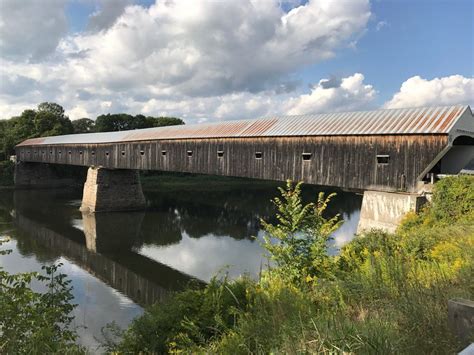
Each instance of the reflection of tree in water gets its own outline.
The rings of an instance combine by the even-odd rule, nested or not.
[[[260,227],[259,219],[274,220],[275,208],[270,201],[277,193],[276,188],[250,189],[244,185],[242,188],[234,188],[228,191],[204,192],[149,192],[145,195],[151,203],[143,224],[140,240],[144,242],[162,245],[173,243],[178,243],[181,238],[181,232],[185,231],[190,237],[197,238],[211,234],[217,236],[228,236],[239,240],[256,236]],[[339,190],[327,210],[327,216],[332,216],[338,213],[350,215],[361,207],[361,196]],[[306,202],[315,201],[319,192],[323,190],[319,187],[306,185],[303,189],[303,198]],[[327,194],[334,190],[327,190]]]
[[[151,204],[148,213],[169,219],[160,223],[156,223],[156,233],[142,235],[145,242],[152,242],[160,244],[164,241],[160,238],[161,225],[175,226],[172,230],[175,235],[181,236],[181,232],[186,232],[190,237],[197,238],[211,234],[218,236],[227,236],[237,239],[249,238],[256,235],[258,231],[258,218],[268,216],[272,208],[269,202],[268,190],[262,190],[255,193],[249,193],[243,190],[235,189],[223,192],[193,192],[177,193],[155,192],[146,194]]]

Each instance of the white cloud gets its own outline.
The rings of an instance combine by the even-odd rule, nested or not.
[[[416,107],[434,105],[469,104],[474,104],[474,78],[466,78],[459,74],[450,76],[429,80],[416,76],[410,78],[402,84],[399,91],[394,95],[392,99],[385,103],[384,107],[389,108],[393,108]]]
[[[66,0],[49,0],[45,1],[31,0],[2,0],[0,6],[0,52],[2,57],[17,60],[39,60],[54,52],[60,40],[67,33],[67,19],[64,11]]]
[[[97,10],[89,16],[89,21],[87,25],[87,29],[93,31],[98,31],[106,29],[110,27],[114,24],[118,17],[122,15],[124,11],[127,6],[133,3],[133,0],[96,0],[97,4]]]
[[[289,73],[295,71],[302,65],[332,57],[337,49],[345,46],[366,26],[370,13],[368,0],[336,1],[321,2],[313,0],[286,13],[278,5],[276,1],[256,1],[250,0],[219,2],[209,1],[181,1],[159,2],[147,9],[139,6],[129,6],[109,30],[93,34],[86,34],[70,37],[64,46],[84,55],[81,59],[73,61],[73,79],[85,84],[95,83],[113,91],[117,91],[151,84],[160,93],[170,89],[176,94],[195,96],[215,95],[239,91],[258,92],[286,80]]]
[[[93,118],[105,112],[140,112],[151,115],[166,114],[192,118],[201,121],[209,118],[222,119],[253,117],[277,113],[286,113],[284,102],[297,96],[298,78],[293,75],[302,67],[334,56],[337,50],[348,46],[363,33],[371,14],[368,0],[330,1],[323,2],[312,0],[301,6],[299,1],[291,2],[245,0],[239,1],[160,1],[150,7],[130,6],[123,8],[127,0],[120,1],[120,11],[111,12],[109,0],[95,0],[103,5],[90,17],[96,31],[71,34],[60,41],[55,53],[48,61],[29,63],[14,61],[7,55],[0,60],[0,76],[8,79],[8,85],[0,88],[0,115],[6,117],[12,113],[19,114],[23,108],[34,107],[41,101],[54,101],[63,105],[72,118],[81,118],[86,112]],[[20,89],[29,83],[33,84],[28,91]],[[54,0],[46,4],[63,4],[58,0]],[[56,44],[59,36],[50,42]]]
[[[288,101],[288,114],[301,114],[321,112],[347,111],[365,109],[371,106],[376,96],[376,90],[370,85],[364,83],[364,75],[360,73],[356,73],[351,76],[338,80],[331,79],[327,80],[322,80],[312,89],[310,93]]]

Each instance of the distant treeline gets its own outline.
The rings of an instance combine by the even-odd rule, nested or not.
[[[89,118],[83,118],[72,121],[65,114],[63,107],[55,103],[44,102],[38,105],[37,109],[28,109],[22,112],[22,114],[5,120],[0,120],[0,161],[8,160],[9,156],[14,154],[14,147],[19,143],[30,138],[80,133],[103,132],[117,131],[184,124],[183,119],[172,117],[155,117],[140,115],[131,115],[122,113],[118,114],[107,114],[98,116],[95,121]]]

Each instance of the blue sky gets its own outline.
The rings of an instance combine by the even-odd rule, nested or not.
[[[466,0],[434,1],[400,0],[357,0],[263,1],[249,0],[212,2],[208,0],[185,1],[121,0],[0,0],[0,18],[5,24],[0,30],[0,116],[10,116],[46,100],[61,103],[73,119],[86,116],[93,118],[108,111],[180,116],[190,122],[254,117],[278,114],[292,114],[445,104],[474,104],[474,2]]]

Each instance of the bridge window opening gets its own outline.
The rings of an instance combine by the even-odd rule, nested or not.
[[[68,151],[68,154],[71,155],[73,153],[70,151]]]
[[[262,159],[263,157],[263,153],[261,152],[255,152],[255,158],[258,159]]]
[[[121,155],[124,156],[125,156],[125,151],[121,151]]]
[[[42,151],[43,156],[45,153],[45,151]]]
[[[187,156],[190,157],[194,156],[193,155],[193,151],[192,150],[188,150],[187,152]]]
[[[302,153],[302,157],[303,161],[310,161],[312,157],[312,153]]]
[[[109,155],[109,152],[107,152],[109,151],[105,152],[105,154],[108,158]]]
[[[162,150],[161,153],[162,156],[166,156],[167,155],[167,151],[166,150]]]
[[[224,151],[222,150],[218,150],[217,152],[217,156],[220,158],[222,158],[224,155]]]
[[[378,155],[376,156],[377,162],[377,164],[382,165],[387,165],[389,164],[390,156],[388,155]]]
[[[93,156],[95,156],[95,151],[92,151],[91,154]]]
[[[83,151],[80,151],[79,154],[82,155],[83,153]]]
[[[145,151],[144,150],[140,150],[140,155],[143,156],[145,155]]]
[[[62,151],[57,152],[61,155],[62,153]]]
[[[51,156],[53,153],[52,149],[50,152]]]

